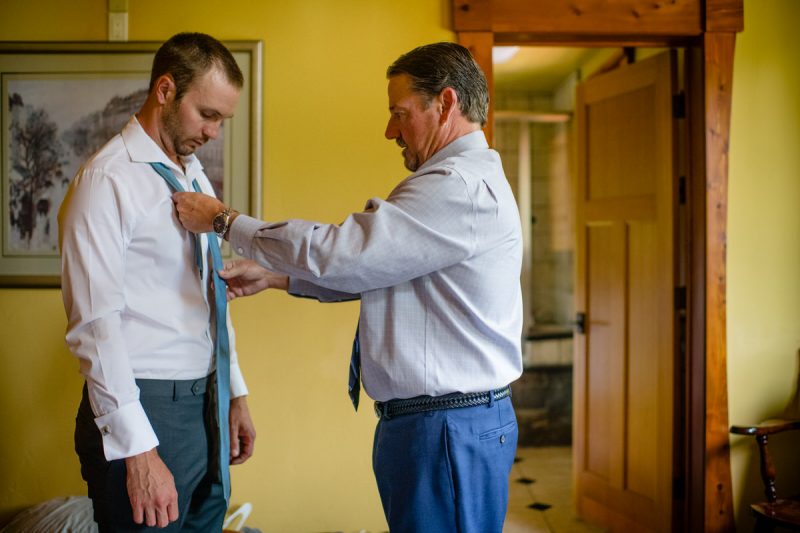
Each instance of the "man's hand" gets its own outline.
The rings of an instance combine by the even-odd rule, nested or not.
[[[213,227],[212,223],[215,216],[219,213],[225,210],[225,205],[217,199],[213,197],[202,193],[192,192],[177,192],[173,194],[172,199],[175,205],[179,219],[184,228],[194,233],[204,233],[212,231]]]
[[[237,260],[226,263],[224,270],[219,272],[220,277],[227,281],[227,295],[229,301],[239,297],[252,295],[263,290],[271,288],[284,290],[288,290],[288,277],[268,270],[258,265],[254,260]]]
[[[256,435],[255,429],[250,416],[246,400],[246,396],[241,396],[230,400],[230,465],[242,464],[252,456],[254,448],[254,442]]]
[[[125,459],[127,474],[127,488],[133,514],[133,521],[138,524],[144,523],[148,526],[166,527],[169,523],[177,520],[179,515],[177,500],[177,493],[172,474],[163,462],[155,449]]]

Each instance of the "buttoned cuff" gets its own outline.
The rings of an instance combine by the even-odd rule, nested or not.
[[[252,258],[252,245],[256,233],[264,224],[264,222],[255,218],[246,215],[240,214],[233,222],[229,231],[229,240],[232,250],[241,257]]]
[[[248,390],[244,381],[244,378],[238,365],[231,365],[230,372],[230,384],[231,398],[243,396],[248,394]]]
[[[105,458],[109,461],[126,458],[146,452],[158,446],[159,441],[140,402],[127,403],[114,411],[96,418],[95,422],[101,433]]]
[[[312,282],[293,277],[290,277],[287,292],[292,296],[304,298],[312,298],[322,302],[335,302],[350,301],[360,299],[360,294],[356,294],[333,290],[318,285]]]
[[[294,277],[290,277],[288,285],[287,293],[296,297],[313,298],[317,297],[316,293],[319,291],[319,287],[311,282]]]

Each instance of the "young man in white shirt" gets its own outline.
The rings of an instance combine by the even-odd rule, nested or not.
[[[214,301],[208,296],[207,235],[198,238],[182,229],[174,213],[170,187],[159,172],[171,173],[184,190],[199,190],[213,197],[213,188],[193,152],[218,134],[223,120],[232,116],[244,79],[231,53],[217,39],[201,33],[181,33],[166,41],[155,55],[147,100],[123,129],[83,165],[73,180],[59,215],[63,297],[68,319],[67,343],[79,361],[86,383],[76,422],[75,443],[100,531],[142,531],[142,525],[174,531],[220,531],[229,496],[226,479],[228,466],[246,461],[253,452],[255,432],[246,403],[247,389],[238,366],[233,332],[226,312],[225,319],[230,339],[230,360],[219,364],[230,365],[230,415],[225,423],[230,436],[230,454],[218,430],[213,388],[217,367],[213,332],[209,326]]]

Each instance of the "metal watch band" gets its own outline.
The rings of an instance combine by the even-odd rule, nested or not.
[[[223,238],[227,232],[230,224],[231,218],[231,208],[227,208],[221,212],[216,215],[213,220],[213,229],[219,238]]]

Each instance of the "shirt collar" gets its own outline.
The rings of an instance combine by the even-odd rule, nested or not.
[[[488,144],[482,130],[478,130],[462,136],[456,139],[441,149],[437,152],[417,170],[417,173],[425,171],[429,167],[438,164],[447,158],[455,155],[464,151],[478,149],[484,149],[488,148]]]
[[[193,154],[186,156],[180,156],[182,162],[186,170],[185,173],[176,163],[169,159],[163,151],[149,135],[144,130],[134,114],[122,130],[121,135],[130,158],[132,162],[147,163],[152,163],[156,162],[165,164],[170,168],[178,171],[182,174],[191,175],[195,172],[202,170],[202,165],[197,157]]]

